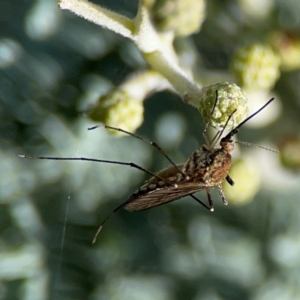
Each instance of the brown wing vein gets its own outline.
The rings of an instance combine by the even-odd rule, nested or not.
[[[149,209],[169,202],[174,201],[199,191],[206,188],[202,185],[190,183],[180,184],[178,188],[172,187],[157,189],[142,195],[135,195],[131,196],[125,204],[124,208],[129,211],[139,211]]]

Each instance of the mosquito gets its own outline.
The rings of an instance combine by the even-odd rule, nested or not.
[[[200,150],[195,150],[185,163],[178,164],[174,163],[156,143],[147,140],[137,135],[122,129],[106,125],[99,125],[88,128],[88,130],[93,130],[99,127],[103,127],[107,129],[114,130],[124,133],[141,140],[151,145],[159,151],[169,162],[170,166],[156,173],[151,172],[132,162],[125,162],[109,160],[104,160],[82,157],[43,157],[23,155],[18,156],[22,158],[35,159],[85,161],[122,165],[132,167],[142,171],[153,177],[148,180],[124,202],[115,208],[101,223],[91,243],[95,243],[100,232],[105,224],[111,216],[122,208],[128,211],[140,211],[145,210],[174,201],[186,196],[191,197],[209,211],[214,211],[214,206],[210,191],[211,188],[217,188],[219,194],[224,205],[229,204],[221,187],[222,182],[226,180],[229,184],[233,186],[234,182],[228,174],[230,169],[232,160],[231,153],[234,148],[233,136],[238,133],[239,129],[247,122],[260,112],[272,102],[275,98],[271,98],[268,102],[234,128],[227,134],[223,138],[222,136],[228,123],[236,111],[233,111],[229,116],[224,126],[214,137],[210,142],[206,134],[210,122],[208,122],[204,130],[203,134],[206,144],[202,146]],[[204,203],[193,194],[205,189],[208,201],[208,205]],[[213,113],[217,103],[218,94],[211,113]],[[219,140],[219,147],[215,147]]]

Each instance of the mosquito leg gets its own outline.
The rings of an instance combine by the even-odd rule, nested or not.
[[[210,143],[206,133],[209,125],[210,124],[210,120],[206,125],[203,134],[203,136],[207,144],[210,145],[210,148],[214,148],[218,140],[223,134],[230,120],[236,111],[236,108],[228,117],[228,118],[225,124],[222,129],[223,130],[218,131]],[[216,107],[218,98],[218,92],[216,89],[216,99],[213,107],[211,113],[210,117],[212,117],[214,111]],[[234,135],[237,131],[235,130],[240,127],[240,125],[230,132],[231,133],[230,137]],[[240,123],[243,124],[244,124],[244,122]],[[249,118],[245,119],[248,120]],[[214,146],[213,144],[214,142]]]
[[[217,104],[218,96],[218,90],[216,90],[216,98],[212,109],[210,114],[210,118],[204,129],[203,134],[203,136],[207,145],[210,145],[211,144],[206,133],[207,133],[208,128],[210,124],[211,119]]]
[[[235,112],[235,110],[229,117],[223,128],[217,132],[211,140],[210,142],[209,139],[206,133],[207,133],[208,127],[210,123],[210,120],[206,125],[203,134],[203,136],[207,144],[207,145],[211,146],[208,148],[212,149],[215,148],[216,145],[218,141],[221,137],[230,119]],[[216,90],[216,98],[210,115],[210,119],[211,119],[217,104],[218,98],[218,90]]]
[[[214,207],[212,198],[210,193],[210,189],[208,188],[206,188],[206,192],[207,194],[209,207],[211,211],[214,211]]]
[[[33,159],[53,160],[72,161],[88,161],[93,162],[104,163],[122,165],[129,166],[135,168],[163,181],[169,185],[172,186],[176,187],[178,185],[176,184],[170,183],[170,182],[163,178],[145,169],[134,163],[130,162],[122,162],[118,161],[104,160],[89,158],[81,157],[77,158],[71,157],[39,157],[23,155],[17,155],[22,158]]]
[[[177,166],[163,150],[157,143],[150,141],[133,133],[127,131],[120,128],[118,128],[106,125],[98,125],[88,128],[88,130],[93,130],[100,127],[103,127],[107,129],[115,130],[120,132],[125,133],[138,139],[144,142],[149,144],[158,150],[174,167],[185,177],[187,176],[177,167]]]
[[[211,148],[215,148],[216,145],[220,137],[221,137],[222,131],[218,131],[215,135],[210,142]]]
[[[96,234],[95,233],[94,237],[92,241],[92,243],[93,245],[96,241],[98,236],[102,229],[104,225],[109,219],[112,215],[122,208],[123,208],[126,203],[127,202],[123,203],[114,209],[106,218],[107,219],[104,219],[98,228]]]
[[[200,204],[205,208],[210,211],[212,211],[214,211],[210,209],[212,208],[209,207],[204,203],[192,194],[190,196],[196,201]]]
[[[227,120],[224,125],[221,131],[220,136],[222,136],[229,122],[237,110],[236,108],[232,113],[229,114]],[[231,130],[233,131],[229,131],[232,132],[236,129]],[[222,141],[224,138],[221,139],[221,140]],[[226,138],[228,136],[227,134]],[[231,136],[233,136],[232,134]]]
[[[226,181],[232,186],[234,186],[235,183],[234,182],[230,176],[228,174],[226,177]]]
[[[227,201],[224,193],[221,186],[217,186],[218,190],[219,193],[221,198],[224,205],[228,205],[228,201]]]

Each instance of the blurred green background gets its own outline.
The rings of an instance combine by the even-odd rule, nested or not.
[[[300,299],[300,179],[297,165],[291,170],[282,166],[278,155],[268,151],[241,146],[237,155],[250,157],[257,165],[261,180],[261,188],[250,204],[223,206],[217,193],[213,192],[215,212],[210,214],[189,197],[145,212],[133,213],[120,211],[112,217],[103,229],[95,245],[90,245],[97,227],[110,211],[128,198],[147,178],[143,173],[128,167],[82,162],[65,162],[26,160],[19,158],[17,154],[60,156],[68,157],[79,156],[134,162],[154,172],[169,165],[153,147],[131,137],[116,138],[100,128],[91,132],[86,129],[94,124],[81,113],[112,85],[117,85],[131,72],[145,66],[133,44],[68,12],[59,10],[55,2],[50,0],[0,0],[0,173],[0,299],[49,299],[182,300],[251,299],[255,300]],[[238,43],[247,35],[254,39],[261,37],[273,30],[292,31],[296,36],[300,29],[300,1],[271,1],[271,11],[257,22],[255,11],[243,10],[243,1],[215,1],[208,2],[206,19],[201,31],[190,38],[190,44],[197,53],[199,66],[206,70],[221,74],[228,70],[231,57]],[[162,92],[153,95],[146,100],[144,122],[136,133],[158,143],[175,162],[182,162],[204,142],[202,135],[204,125],[197,110],[185,104],[174,94]],[[239,139],[276,149],[291,139],[298,141],[300,121],[300,71],[296,69],[282,74],[271,95],[275,95],[280,114],[274,122],[259,128],[242,127]],[[132,18],[136,15],[138,2],[133,0],[108,1],[93,1]],[[299,142],[291,151],[297,155],[300,151]],[[205,193],[198,193],[199,197],[205,201]]]

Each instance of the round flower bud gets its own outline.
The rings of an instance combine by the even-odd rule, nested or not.
[[[203,88],[199,106],[199,111],[205,123],[210,123],[213,127],[218,128],[223,128],[228,120],[229,116],[233,113],[227,125],[227,127],[231,129],[239,124],[248,115],[247,99],[240,87],[238,87],[235,83],[224,82],[209,86]]]
[[[176,36],[186,36],[198,32],[205,18],[205,0],[199,0],[195,1],[193,0],[157,0],[153,8],[153,17],[156,27],[161,31],[174,31]]]
[[[244,205],[252,201],[253,197],[256,195],[260,188],[261,182],[261,175],[258,166],[252,160],[246,159],[241,159],[233,162],[229,174],[235,183],[233,187],[224,181],[222,185],[225,194],[228,201],[233,204]]]
[[[270,46],[262,44],[250,44],[252,45],[245,46],[238,49],[232,61],[232,70],[238,82],[243,88],[251,90],[269,90],[274,86],[276,81],[280,75],[280,59],[278,55],[274,52]]]
[[[291,36],[281,32],[277,32],[271,36],[271,43],[276,51],[277,51],[280,57],[281,61],[281,69],[285,71],[291,71],[300,68],[300,41],[299,37],[295,36]]]
[[[283,166],[289,169],[296,170],[300,168],[300,150],[299,152],[300,146],[300,140],[299,138],[295,136],[296,137],[286,137],[281,143],[279,147],[280,159]]]
[[[144,109],[143,102],[139,100],[135,99],[128,93],[122,90],[115,90],[103,96],[99,99],[97,104],[91,109],[89,113],[89,117],[94,121],[100,122],[105,124],[111,126],[123,129],[131,132],[135,132],[138,127],[142,124],[144,117],[143,118]],[[111,130],[110,132],[119,135],[123,135],[119,131]]]

